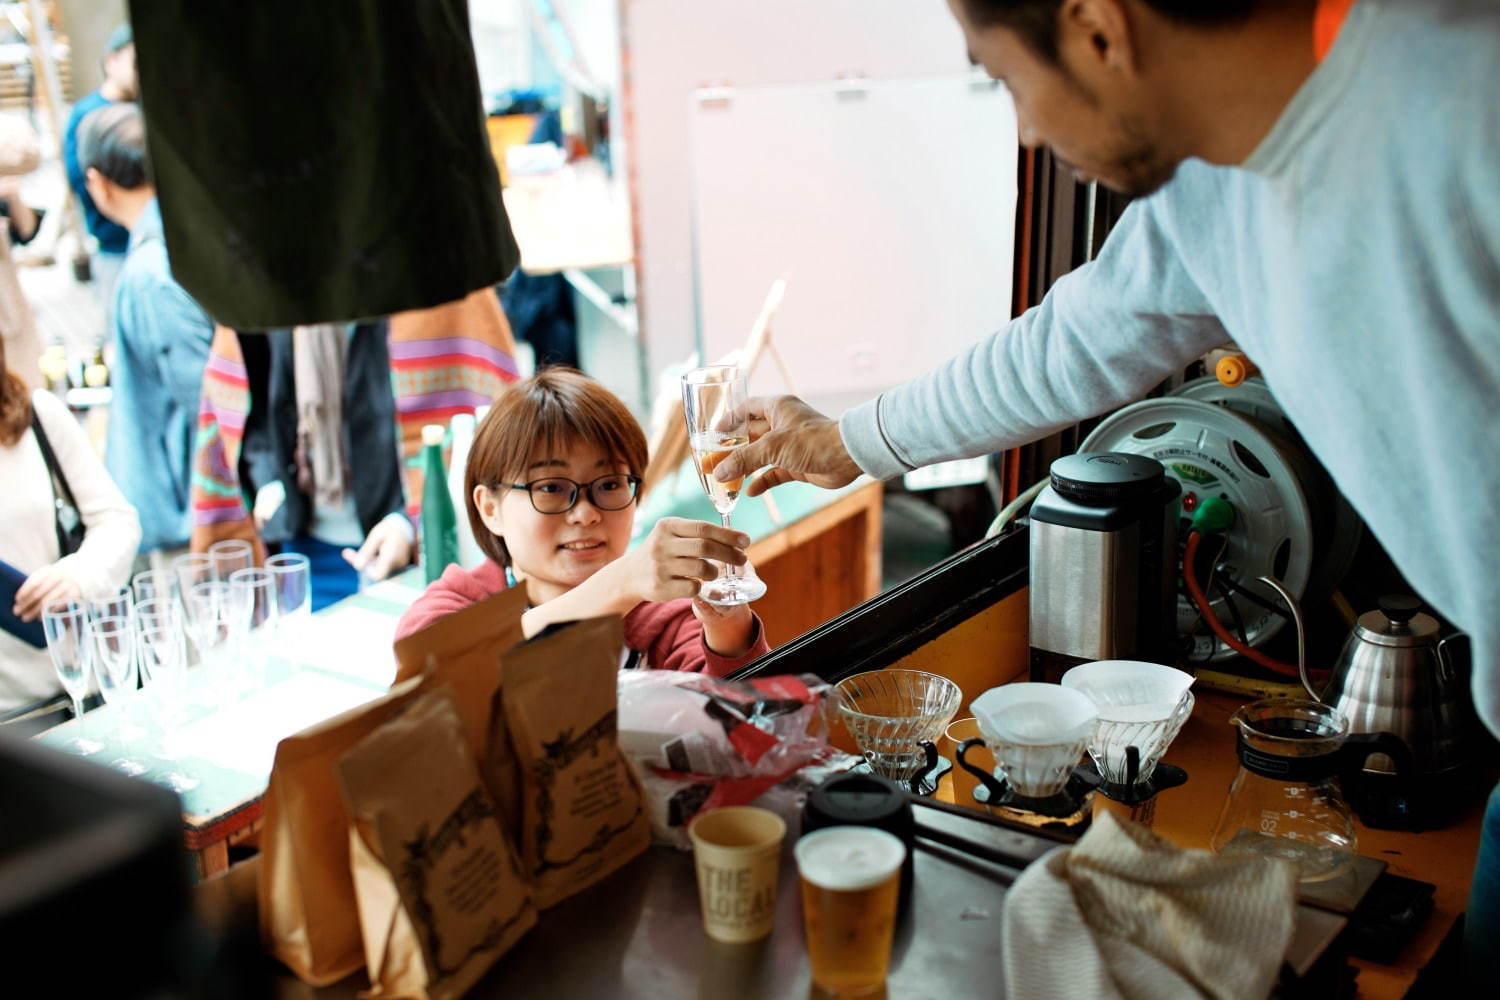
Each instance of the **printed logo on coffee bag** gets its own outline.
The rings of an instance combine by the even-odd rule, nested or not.
[[[616,681],[623,636],[619,618],[591,620],[560,627],[513,649],[503,656],[501,697],[508,736],[520,774],[523,790],[520,844],[537,904],[544,909],[599,880],[645,850],[651,833],[641,789],[619,749]]]
[[[476,953],[495,949],[527,911],[523,904],[504,922],[491,915],[480,937],[459,954],[452,955],[440,929],[438,911],[443,910],[460,918],[483,917],[510,881],[510,859],[495,847],[500,835],[500,825],[494,809],[482,791],[476,788],[432,835],[425,824],[418,828],[416,837],[404,844],[405,853],[397,869],[417,924],[426,930],[426,944],[438,977],[447,979]]]
[[[538,822],[535,831],[535,848],[538,872],[568,867],[587,855],[601,853],[615,838],[635,830],[641,811],[640,797],[618,765],[616,748],[617,712],[612,710],[577,737],[565,730],[557,740],[541,742],[544,756],[533,764]],[[553,828],[556,806],[553,789],[561,775],[566,775],[572,791],[568,801],[568,820],[587,824],[601,818],[606,821],[597,827],[592,838],[570,857],[555,859],[548,854],[554,838]],[[612,825],[608,822],[626,802],[627,793],[635,798],[635,808],[623,823]],[[569,774],[571,766],[586,756],[590,758],[582,767]]]

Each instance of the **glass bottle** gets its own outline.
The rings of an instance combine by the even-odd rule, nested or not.
[[[438,423],[423,427],[423,493],[420,517],[421,539],[421,560],[425,582],[430,584],[439,577],[447,566],[457,561],[456,515],[448,486],[442,451],[445,428]]]
[[[103,344],[95,347],[92,357],[83,370],[83,381],[85,386],[92,388],[104,387],[110,384],[110,376],[109,369],[105,361]]]

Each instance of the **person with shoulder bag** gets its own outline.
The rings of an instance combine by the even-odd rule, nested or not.
[[[140,536],[139,518],[109,476],[80,426],[61,399],[45,391],[29,392],[18,376],[6,367],[5,342],[0,338],[0,483],[6,484],[0,491],[0,562],[0,722],[60,693],[61,686],[35,628],[49,603],[105,592],[126,585]]]

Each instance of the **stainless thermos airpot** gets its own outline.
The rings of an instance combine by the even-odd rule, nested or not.
[[[1158,461],[1145,456],[1108,452],[1075,454],[1058,459],[1051,465],[1049,485],[1039,494],[1030,511],[1030,578],[1029,583],[1030,671],[1032,680],[1056,682],[1068,668],[1083,662],[1108,659],[1130,659],[1172,664],[1174,657],[1176,622],[1176,543],[1175,504],[1180,488]]]

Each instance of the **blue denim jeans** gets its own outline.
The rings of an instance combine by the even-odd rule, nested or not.
[[[1500,785],[1496,785],[1489,799],[1482,826],[1479,852],[1472,881],[1464,928],[1465,966],[1470,988],[1476,996],[1500,996]]]

